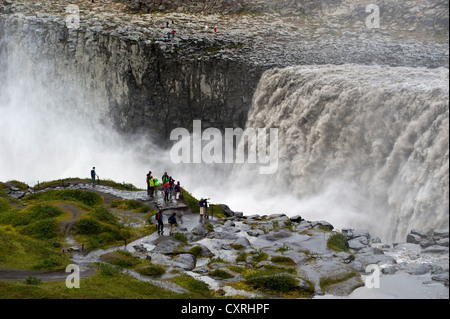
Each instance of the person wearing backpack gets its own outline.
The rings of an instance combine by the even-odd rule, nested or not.
[[[151,175],[151,178],[149,180],[149,195],[152,197],[154,197],[155,184],[155,180]]]
[[[164,201],[169,201],[169,195],[170,187],[168,182],[167,181],[164,185]]]
[[[163,219],[162,210],[160,210],[156,213],[155,218],[158,223],[158,235],[163,235],[163,227],[164,229],[163,223]]]
[[[175,190],[176,198],[177,201],[180,197],[181,191],[180,181],[179,180],[175,186]]]
[[[175,212],[169,217],[168,221],[170,225],[170,230],[169,235],[174,235],[174,228],[177,222],[176,219],[176,214]]]
[[[151,196],[150,195],[150,191],[151,193],[150,186],[150,179],[153,179],[153,176],[151,170],[149,173],[148,171],[147,178],[147,195]]]

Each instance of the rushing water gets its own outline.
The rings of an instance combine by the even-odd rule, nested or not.
[[[261,128],[275,127],[279,129],[279,156],[283,167],[277,177],[278,183],[283,180],[302,201],[300,207],[321,212],[331,222],[338,220],[374,230],[376,234],[388,240],[404,239],[408,231],[415,228],[429,230],[433,228],[448,227],[449,163],[449,146],[448,69],[435,69],[345,65],[331,66],[303,66],[269,70],[262,78],[255,95],[247,126]]]

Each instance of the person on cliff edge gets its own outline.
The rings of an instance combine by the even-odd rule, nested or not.
[[[95,167],[93,167],[91,171],[91,179],[92,185],[94,185],[96,177],[98,178],[100,177],[96,174]]]

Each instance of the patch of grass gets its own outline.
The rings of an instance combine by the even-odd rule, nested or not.
[[[45,201],[58,200],[79,202],[90,207],[94,207],[99,205],[103,203],[103,197],[93,192],[88,191],[67,189],[68,190],[50,190],[43,192],[35,193],[24,196],[22,200],[25,201],[30,201],[41,202]]]
[[[298,280],[293,277],[293,276],[285,274],[275,274],[271,275],[265,275],[261,276],[253,275],[248,276],[245,280],[245,283],[258,290],[276,292],[287,293],[295,290],[298,285]]]
[[[98,264],[98,270],[101,275],[106,276],[114,276],[120,273],[121,271],[121,267],[119,266],[101,262],[101,263]]]
[[[165,269],[161,266],[153,264],[149,264],[151,265],[148,265],[140,267],[137,269],[136,270],[139,274],[147,276],[160,276],[166,273]]]
[[[233,278],[234,276],[226,271],[219,269],[215,269],[214,271],[209,273],[211,276],[220,278],[224,279]]]
[[[68,289],[64,281],[44,282],[38,285],[28,285],[24,283],[10,282],[0,282],[0,299],[104,299],[109,299],[113,300],[118,299],[196,299],[209,297],[206,292],[198,287],[197,289],[205,294],[203,295],[196,293],[184,293],[180,294],[160,287],[148,282],[140,281],[128,275],[113,271],[107,274],[99,272],[93,276],[81,279],[79,289]]]
[[[9,184],[13,184],[13,186],[21,190],[22,191],[28,191],[29,187],[27,184],[16,180],[11,180],[6,182]]]
[[[185,234],[183,233],[177,232],[173,234],[173,238],[186,244],[187,244],[187,238]]]
[[[196,257],[200,257],[203,256],[202,249],[202,247],[200,246],[196,246],[192,247],[189,251],[191,253]]]
[[[284,244],[278,248],[277,251],[284,252],[290,250],[291,250],[293,249],[289,246],[285,244]]]
[[[248,255],[249,254],[244,251],[241,251],[236,258],[236,262],[245,262],[246,260],[246,258]]]
[[[102,256],[102,260],[110,264],[121,267],[122,268],[130,268],[134,267],[139,264],[141,264],[141,260],[133,256],[132,254],[125,250],[121,249],[118,250],[107,254],[106,254]]]
[[[59,252],[59,247],[55,247],[55,241],[48,242],[31,238],[29,238],[15,232],[9,232],[0,228],[0,268],[7,268],[30,269],[50,270],[55,269],[63,269],[70,263],[68,256],[64,255]]]
[[[260,250],[255,250],[257,251],[253,251],[249,253],[253,255],[252,258],[252,260],[257,263],[261,262],[262,261],[267,260],[268,256],[268,254]]]
[[[57,224],[55,220],[51,219],[47,219],[45,220],[38,221],[25,226],[20,230],[20,234],[32,237],[37,239],[41,239],[46,240],[56,238],[58,234],[57,231]]]
[[[246,268],[238,266],[230,265],[226,267],[235,273],[240,273],[242,274],[246,269]]]
[[[6,212],[10,211],[13,207],[6,199],[0,197],[0,214],[4,212]]]
[[[41,279],[39,278],[34,277],[32,276],[28,276],[25,281],[26,284],[29,285],[37,285],[42,283]]]
[[[132,234],[128,229],[120,229],[115,225],[106,224],[95,219],[88,217],[82,217],[74,226],[74,232],[78,241],[87,244],[88,249],[100,248],[104,248],[108,245],[116,243],[123,240],[131,238]]]
[[[349,248],[348,243],[346,236],[341,233],[336,232],[331,235],[327,241],[327,247],[334,250],[339,252],[344,251],[344,252],[348,251]]]
[[[187,191],[183,188],[181,188],[181,192],[184,198],[185,203],[187,204],[194,213],[200,213],[200,211],[199,200],[194,197]]]
[[[98,221],[107,223],[112,225],[117,226],[119,225],[117,221],[118,219],[112,214],[108,208],[104,207],[96,207],[93,211],[89,213],[89,217],[90,216],[98,220]]]
[[[272,262],[275,263],[286,265],[296,265],[295,261],[288,257],[284,256],[273,256],[271,259]]]
[[[60,216],[65,214],[61,208],[55,206],[49,205],[36,205],[25,209],[21,211],[12,207],[7,211],[3,211],[0,215],[0,224],[8,224],[14,227],[29,225],[29,224],[47,219],[52,219]]]
[[[68,186],[72,183],[91,183],[91,179],[74,178],[68,178],[55,180],[46,182],[41,182],[35,185],[34,188],[36,190],[42,189],[50,187],[54,187],[59,186],[64,187]],[[97,186],[97,184],[109,186],[120,190],[133,191],[143,191],[132,184],[124,182],[120,183],[109,179],[97,179],[95,183]]]
[[[177,284],[193,293],[197,294],[205,298],[209,298],[213,295],[212,294],[207,284],[201,281],[195,279],[189,276],[177,276],[172,279],[173,282],[177,283]]]
[[[131,200],[125,199],[123,200],[115,200],[111,203],[110,207],[112,208],[116,208],[122,210],[133,210],[134,212],[141,213],[149,213],[156,212],[148,206],[136,200]]]

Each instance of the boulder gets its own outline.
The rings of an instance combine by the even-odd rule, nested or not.
[[[314,221],[312,222],[311,223],[311,227],[314,228],[322,228],[326,229],[330,231],[334,229],[334,228],[329,222],[323,221]]]
[[[368,242],[367,238],[363,237],[359,237],[349,240],[348,241],[348,245],[350,249],[358,250],[368,247]]]
[[[187,253],[182,253],[184,254],[180,254],[173,258],[172,262],[172,266],[176,268],[178,268],[189,271],[195,268],[196,260],[195,256],[193,254]]]
[[[299,215],[293,215],[295,216],[291,216],[289,219],[293,222],[299,223],[303,220],[301,216]]]
[[[407,243],[420,244],[422,237],[421,237],[418,235],[411,233],[407,235],[406,241]]]
[[[434,238],[439,237],[437,238],[442,238],[444,237],[448,238],[449,236],[449,229],[436,229],[432,231],[432,234]]]
[[[208,234],[208,230],[207,230],[205,225],[200,223],[201,224],[196,225],[191,231],[192,234],[202,237],[204,237]]]
[[[449,249],[448,247],[444,247],[439,245],[431,245],[433,246],[429,246],[422,250],[422,253],[431,253],[442,254],[449,253]]]
[[[233,244],[233,245],[238,247],[241,248],[246,249],[250,247],[251,247],[251,243],[249,241],[246,237],[240,237],[234,241]]]
[[[153,251],[164,254],[171,254],[182,249],[185,246],[182,243],[173,239],[169,239],[163,241],[159,243],[154,247]]]
[[[225,216],[228,217],[233,217],[235,214],[228,206],[224,204],[220,204],[221,207],[223,211]]]

